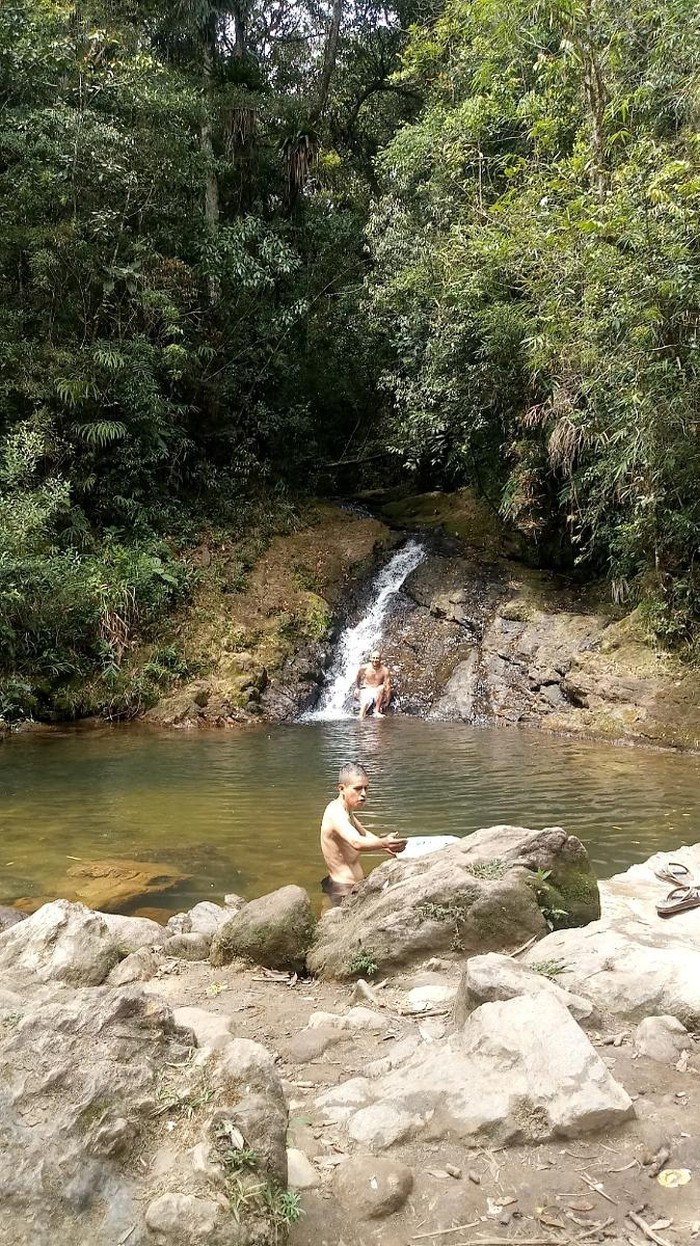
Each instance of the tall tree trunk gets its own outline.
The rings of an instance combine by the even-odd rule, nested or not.
[[[245,0],[238,0],[240,2],[232,4],[231,11],[233,16],[235,33],[235,40],[233,52],[234,57],[241,59],[245,57],[247,53],[247,39],[246,20],[247,16]]]
[[[220,215],[218,183],[214,163],[214,152],[212,132],[212,46],[208,30],[203,51],[203,80],[204,114],[200,129],[200,145],[205,161],[204,214],[207,235],[212,238],[216,235]],[[209,302],[214,303],[218,301],[220,291],[218,279],[211,274],[208,281]]]
[[[593,23],[592,0],[584,0],[583,10],[586,28],[579,46],[583,64],[583,80],[584,94],[591,121],[591,183],[599,202],[603,202],[606,194],[607,166],[605,147],[605,132],[604,115],[609,96],[603,76],[599,52],[596,48]]]
[[[344,8],[344,0],[334,0],[330,24],[324,50],[323,63],[314,113],[314,119],[321,119],[326,107],[332,78],[336,62],[340,31]]]

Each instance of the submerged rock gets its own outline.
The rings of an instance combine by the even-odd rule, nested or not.
[[[248,903],[220,926],[213,938],[210,958],[212,965],[219,966],[239,957],[269,968],[284,970],[298,970],[304,967],[306,954],[312,940],[315,923],[308,894],[298,886],[290,885]]]
[[[558,827],[538,831],[500,825],[474,833],[453,846],[414,861],[402,862],[400,857],[376,869],[339,908],[330,911],[320,920],[307,963],[310,970],[325,977],[350,978],[366,972],[370,963],[378,971],[393,970],[444,953],[470,954],[513,949],[548,932],[547,916],[555,913],[574,926],[593,920],[600,912],[597,884],[582,843]]]
[[[316,1102],[332,1119],[344,1122],[351,1139],[379,1150],[410,1138],[456,1136],[474,1143],[538,1142],[557,1137],[570,1137],[620,1123],[634,1115],[633,1102],[612,1076],[592,1045],[563,1004],[552,995],[544,994],[483,1005],[469,1016],[462,1028],[448,1039],[422,1046],[400,1066],[376,1080],[358,1078],[322,1095]]]
[[[160,895],[169,892],[189,876],[166,864],[118,859],[107,859],[94,862],[81,862],[69,868],[65,878],[55,886],[59,895],[79,900],[90,908],[107,913],[118,913],[142,897]]]

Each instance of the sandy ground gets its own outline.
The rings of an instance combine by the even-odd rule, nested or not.
[[[614,1131],[543,1145],[489,1149],[468,1147],[460,1140],[398,1145],[383,1153],[412,1167],[414,1190],[400,1212],[382,1220],[363,1220],[361,1206],[350,1213],[337,1203],[332,1188],[334,1171],[354,1149],[338,1126],[329,1126],[314,1101],[320,1091],[362,1073],[369,1062],[386,1056],[392,1045],[419,1029],[424,1038],[435,1040],[451,1025],[448,1007],[429,1016],[397,1015],[405,1006],[408,989],[434,981],[457,986],[458,968],[391,979],[379,992],[383,1013],[391,1018],[391,1028],[383,1034],[347,1033],[317,1059],[301,1064],[288,1058],[287,1045],[315,1011],[345,1013],[353,1003],[353,986],[291,979],[236,965],[219,968],[171,960],[167,972],[148,987],[174,1006],[196,1006],[233,1018],[235,1035],[259,1041],[275,1054],[289,1105],[289,1145],[303,1150],[316,1167],[322,1184],[301,1194],[305,1217],[290,1231],[289,1246],[481,1246],[520,1242],[529,1246],[567,1246],[602,1242],[638,1246],[650,1241],[677,1246],[700,1240],[700,1046],[690,1054],[686,1069],[665,1066],[634,1054],[630,1031],[589,1032],[614,1075],[634,1099],[638,1118]],[[670,1152],[664,1168],[690,1170],[690,1182],[678,1188],[664,1188],[650,1171],[649,1162],[664,1146]],[[447,1164],[460,1174],[451,1177]]]

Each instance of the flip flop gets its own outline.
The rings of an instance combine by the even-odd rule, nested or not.
[[[690,872],[686,866],[681,863],[670,861],[655,872],[656,877],[663,881],[683,887],[692,885]]]
[[[672,890],[664,901],[656,906],[657,914],[661,917],[668,917],[687,910],[700,907],[700,888],[693,886],[679,887]]]

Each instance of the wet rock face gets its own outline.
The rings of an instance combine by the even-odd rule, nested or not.
[[[376,869],[341,906],[322,917],[306,962],[311,971],[325,977],[345,979],[413,964],[436,954],[460,955],[512,950],[531,938],[542,937],[549,929],[543,911],[560,911],[572,925],[594,920],[600,913],[597,885],[582,843],[559,828],[545,828],[542,832],[503,826],[482,830],[439,852],[405,863],[398,858]]]
[[[536,725],[555,730],[649,741],[694,748],[700,747],[700,675],[646,643],[644,629],[634,614],[615,622],[604,606],[562,578],[455,545],[432,539],[432,552],[408,578],[386,627],[382,647],[396,684],[395,706],[400,712],[440,718]]]
[[[0,1009],[0,1238],[8,1246],[37,1246],[57,1242],[78,1246],[111,1246],[121,1241],[164,1246],[247,1246],[273,1240],[272,1221],[262,1202],[251,1199],[239,1224],[231,1212],[222,1140],[236,1128],[258,1158],[255,1180],[258,1187],[278,1188],[286,1178],[285,1158],[286,1108],[272,1060],[262,1048],[245,1040],[229,1040],[219,1051],[203,1050],[192,1060],[193,1032],[176,1024],[166,1005],[138,990],[100,987],[58,991],[54,987],[14,1003],[12,1014]]]

